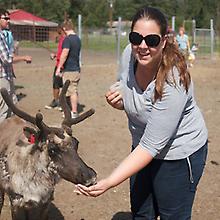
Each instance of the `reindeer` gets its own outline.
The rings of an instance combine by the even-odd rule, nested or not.
[[[95,112],[92,108],[77,118],[71,119],[70,109],[66,101],[65,95],[69,85],[69,80],[64,85],[61,92],[60,99],[61,106],[64,112],[65,117],[60,128],[47,126],[43,121],[43,117],[41,113],[37,113],[35,118],[27,113],[17,108],[13,103],[8,94],[6,89],[2,88],[1,93],[4,100],[14,114],[12,117],[5,120],[0,124],[0,213],[4,202],[4,193],[8,195],[10,201],[12,220],[48,220],[48,209],[53,197],[55,186],[61,178],[66,180],[75,184],[80,183],[88,186],[94,184],[96,180],[96,174],[94,170],[86,165],[77,153],[79,141],[73,136],[71,126],[80,122],[89,117]]]

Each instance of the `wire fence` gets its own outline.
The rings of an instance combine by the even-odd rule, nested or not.
[[[122,51],[128,43],[128,34],[130,30],[130,22],[126,21],[121,21],[121,19],[113,23],[111,28],[106,27],[97,29],[89,29],[82,26],[80,17],[80,22],[78,22],[77,32],[78,32],[81,38],[82,42],[82,47],[83,49],[103,51],[115,53],[117,61]],[[32,46],[43,47],[49,50],[55,50],[57,45],[58,40],[57,27],[43,27],[31,25],[31,26],[21,26],[11,26],[11,30],[12,30],[15,41],[19,41],[22,46],[26,46],[30,47]],[[192,31],[189,31],[190,43],[194,43],[198,44],[199,49],[197,52],[198,56],[210,57],[214,52],[214,56],[220,56],[220,38],[215,31],[213,37],[212,35],[211,29],[202,29],[196,28]]]

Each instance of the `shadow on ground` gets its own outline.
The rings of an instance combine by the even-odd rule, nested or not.
[[[49,213],[49,220],[64,220],[64,217],[57,207],[52,203],[50,204]]]
[[[115,214],[111,220],[132,220],[132,217],[131,212],[119,212]]]
[[[77,109],[78,111],[78,113],[80,113],[84,111],[85,105],[83,104],[78,103]]]

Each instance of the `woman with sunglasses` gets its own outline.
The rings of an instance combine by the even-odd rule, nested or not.
[[[134,220],[141,220],[156,219],[159,215],[161,220],[185,220],[191,218],[192,207],[197,185],[204,169],[207,152],[207,130],[201,113],[195,101],[193,90],[193,84],[184,57],[178,50],[176,45],[167,40],[167,20],[163,13],[154,8],[146,7],[138,11],[133,20],[130,33],[129,38],[131,44],[125,50],[122,57],[122,67],[120,71],[121,79],[119,89],[109,91],[106,95],[107,102],[116,109],[124,109],[128,117],[129,127],[132,137],[132,151],[114,171],[106,178],[99,181],[96,185],[88,187],[77,185],[77,192],[89,196],[95,197],[116,186],[125,180],[130,177],[130,194],[132,215]]]

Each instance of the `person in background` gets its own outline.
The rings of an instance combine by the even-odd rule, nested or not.
[[[190,46],[189,39],[187,34],[185,34],[185,30],[183,26],[179,27],[179,32],[176,37],[176,41],[179,48],[179,49],[184,56],[186,60],[188,60],[188,56],[190,51]]]
[[[139,10],[134,17],[132,23],[129,38],[131,45],[128,45],[123,53],[122,57],[120,77],[120,85],[114,89],[110,88],[106,95],[107,102],[113,107],[120,110],[124,110],[128,118],[129,128],[132,138],[132,151],[109,176],[99,181],[95,185],[88,187],[78,184],[76,187],[76,192],[89,196],[97,197],[109,189],[118,185],[130,177],[130,194],[131,208],[133,220],[146,220],[157,219],[158,215],[163,220],[182,220],[191,219],[192,208],[197,186],[203,173],[207,154],[207,144],[208,132],[203,117],[199,108],[196,103],[193,91],[193,83],[187,68],[186,62],[183,56],[175,45],[167,40],[167,21],[166,17],[160,10],[150,7],[144,7]]]
[[[3,33],[5,37],[6,42],[9,49],[10,55],[11,56],[13,57],[13,63],[17,63],[18,62],[23,61],[27,63],[31,63],[32,61],[32,57],[28,55],[23,55],[23,56],[15,54],[15,45],[13,35],[9,27],[10,23],[10,14],[6,9],[5,13],[5,17],[7,22],[7,26],[5,27],[3,27]]]
[[[7,89],[14,103],[17,103],[17,97],[15,93],[15,89],[14,80],[15,76],[13,67],[13,63],[19,62],[20,61],[24,61],[28,63],[30,63],[33,57],[29,56],[19,56],[14,54],[14,43],[13,36],[9,28],[10,15],[8,11],[2,8],[0,8],[0,88],[4,88],[3,87]],[[0,122],[2,122],[5,118],[10,117],[12,113],[0,95]]]
[[[53,78],[53,99],[50,104],[45,106],[46,109],[55,109],[53,108],[61,109],[60,106],[59,101],[60,89],[61,89],[63,85],[63,81],[62,77],[57,76],[56,73],[57,67],[60,61],[60,58],[62,50],[62,44],[64,39],[66,35],[66,34],[62,26],[63,25],[59,25],[57,29],[57,31],[59,35],[58,45],[56,54],[51,52],[50,57],[52,60],[56,58],[56,64],[54,69]]]
[[[6,42],[5,35],[4,37],[3,29],[7,27],[9,19],[10,19],[7,15],[7,11],[4,9],[0,8],[0,88],[6,88],[12,99],[15,92],[14,89],[14,82],[13,78],[14,78],[13,68],[12,64],[13,58],[11,55],[10,51]],[[11,113],[8,107],[0,94],[0,123],[6,118],[11,116]]]
[[[3,35],[4,33],[6,43],[8,47],[10,56],[13,58],[13,64],[19,62],[23,61],[27,63],[31,63],[32,61],[32,57],[28,55],[23,55],[23,56],[15,54],[15,47],[13,35],[9,27],[10,23],[10,14],[7,10],[5,13],[5,19],[7,20],[7,24],[6,28],[4,25],[3,30]],[[17,103],[18,101],[18,99],[14,89],[13,99],[14,103]],[[14,70],[14,67],[13,69],[13,74],[14,78],[16,78]]]
[[[77,34],[74,32],[72,21],[68,20],[64,22],[63,28],[66,34],[66,36],[63,42],[62,46],[62,50],[60,58],[60,61],[57,67],[56,74],[58,76],[63,77],[63,81],[70,80],[70,84],[68,88],[67,95],[68,96],[70,97],[71,117],[74,118],[78,117],[78,113],[77,109],[78,105],[78,86],[80,79],[80,57],[81,45],[81,41]]]

